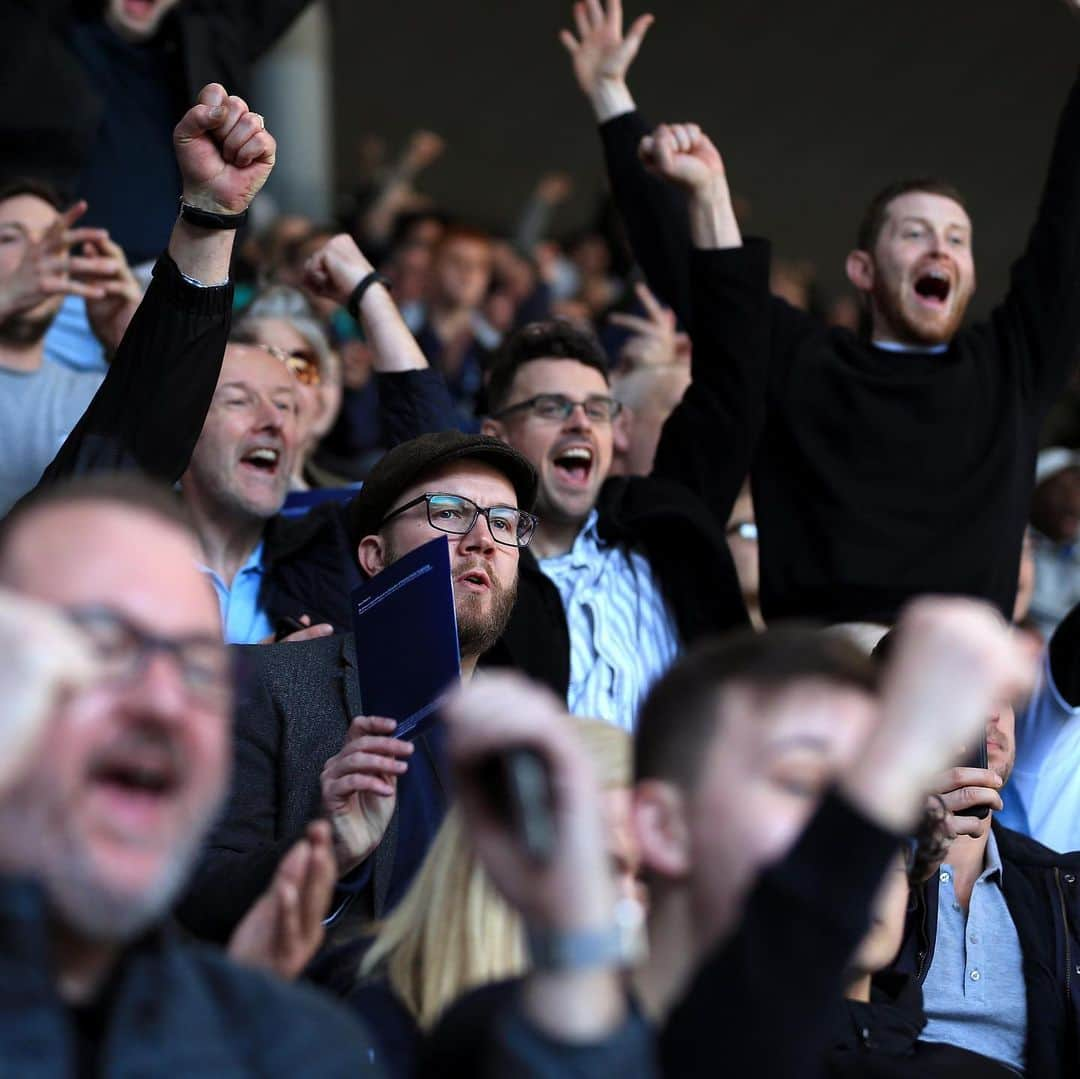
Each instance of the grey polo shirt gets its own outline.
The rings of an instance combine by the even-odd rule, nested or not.
[[[928,1021],[921,1035],[922,1041],[952,1044],[998,1060],[1018,1071],[1023,1071],[1027,1023],[1027,1002],[1019,939],[1001,888],[1003,869],[993,832],[987,842],[984,869],[973,887],[967,918],[955,895],[952,867],[947,862],[939,869],[939,902],[936,941],[932,964],[923,983],[924,1005]]]

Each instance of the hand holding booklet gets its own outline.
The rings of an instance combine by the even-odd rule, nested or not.
[[[402,557],[351,593],[359,686],[364,713],[398,720],[395,738],[413,737],[429,724],[444,694],[461,680],[455,605],[447,539],[439,537]]]

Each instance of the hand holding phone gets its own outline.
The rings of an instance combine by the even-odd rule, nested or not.
[[[497,888],[530,926],[565,932],[611,926],[616,891],[609,862],[599,786],[591,761],[562,704],[550,691],[513,673],[479,675],[448,698],[441,710],[448,729],[450,755],[455,768],[458,798],[476,853]]]

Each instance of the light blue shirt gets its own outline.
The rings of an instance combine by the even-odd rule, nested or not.
[[[273,627],[267,615],[260,606],[259,597],[264,571],[262,564],[263,546],[261,540],[234,578],[230,589],[220,577],[206,566],[199,566],[210,580],[218,597],[225,641],[229,644],[256,644],[273,634]]]
[[[937,931],[933,960],[922,986],[927,1023],[919,1040],[956,1045],[998,1060],[1019,1071],[1023,1071],[1027,1024],[1027,1009],[1022,950],[1001,886],[1003,870],[996,841],[991,831],[986,848],[984,870],[973,886],[966,918],[954,889],[952,866],[947,862],[940,867]]]
[[[943,354],[950,348],[948,343],[920,347],[901,344],[897,342],[878,340],[873,340],[872,345],[877,348],[898,354],[929,355]]]
[[[46,357],[52,361],[80,371],[91,371],[104,374],[108,368],[105,350],[92,331],[87,317],[85,301],[82,297],[66,296],[53,322],[46,333],[43,344]]]
[[[1005,825],[1030,836],[1053,850],[1067,852],[1080,849],[1080,708],[1071,706],[1063,699],[1053,681],[1048,653],[1044,653],[1040,678],[1035,691],[1025,709],[1017,714],[1015,734],[1017,749],[1014,771],[1002,794],[1005,809],[996,816]]]
[[[568,622],[570,641],[570,679],[567,704],[571,713],[600,718],[630,731],[635,728],[638,706],[654,682],[666,671],[682,651],[677,628],[645,557],[636,551],[603,543],[597,532],[598,513],[593,509],[568,553],[538,561],[541,571],[557,586]]]

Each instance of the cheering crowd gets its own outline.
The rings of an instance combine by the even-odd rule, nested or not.
[[[556,239],[551,220],[571,181],[545,175],[512,228],[495,235],[423,195],[422,173],[445,149],[437,135],[417,130],[396,160],[373,138],[339,221],[276,213],[262,188],[285,146],[249,98],[251,67],[306,6],[305,0],[1,2],[13,54],[0,111],[0,1075],[18,1076],[214,1076],[937,1077],[1080,1075],[1080,415],[1072,387],[1080,346],[1080,81],[1065,101],[1027,243],[986,321],[966,319],[976,280],[973,224],[960,191],[934,176],[896,181],[855,214],[846,271],[860,305],[823,304],[804,268],[772,258],[768,242],[743,234],[721,150],[697,124],[647,122],[627,83],[654,16],[624,17],[621,0],[577,0],[560,39],[597,129],[611,196],[591,227]],[[461,671],[433,722],[408,733],[365,708],[350,595],[407,555],[446,537]],[[527,812],[507,797],[503,768],[526,759],[543,777]],[[424,666],[407,631],[393,648]]]

